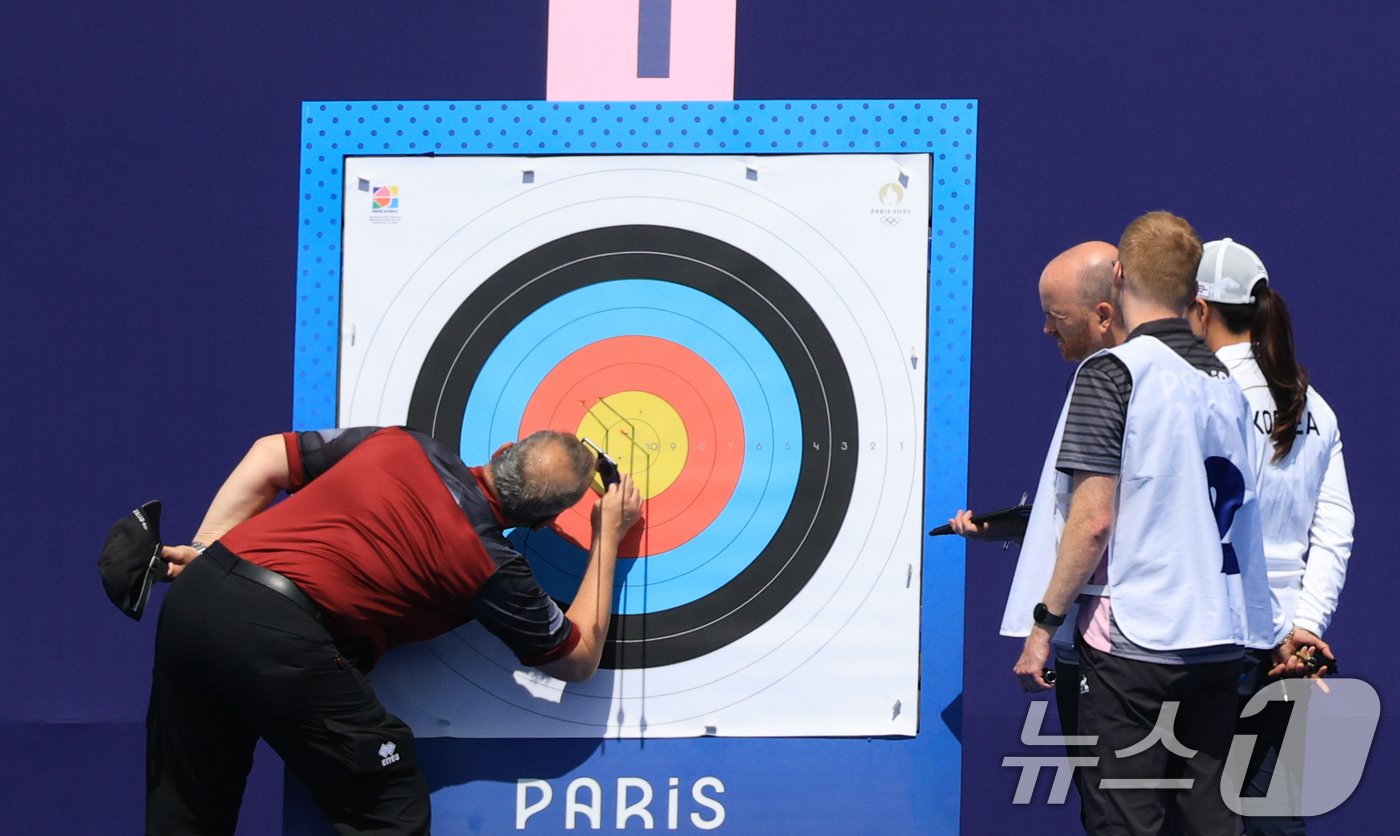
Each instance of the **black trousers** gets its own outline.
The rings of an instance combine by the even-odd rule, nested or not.
[[[1174,832],[1204,836],[1236,836],[1240,827],[1239,817],[1225,805],[1220,790],[1221,775],[1233,736],[1238,708],[1237,685],[1241,663],[1236,661],[1191,665],[1164,665],[1122,658],[1081,646],[1081,668],[1088,690],[1080,696],[1080,733],[1097,735],[1098,766],[1085,771],[1080,786],[1085,795],[1085,823],[1088,834],[1162,834],[1170,818]],[[1115,753],[1131,750],[1153,735],[1165,702],[1177,703],[1177,717],[1167,730],[1180,745],[1196,753],[1188,757],[1174,754],[1160,741],[1139,752],[1122,757]],[[1103,780],[1137,782],[1192,781],[1189,789],[1103,787]]]
[[[1276,793],[1286,787],[1286,797],[1299,798],[1303,791],[1302,776],[1277,762],[1289,723],[1295,712],[1306,711],[1304,701],[1271,701],[1263,710],[1250,717],[1241,717],[1237,724],[1237,735],[1257,735],[1248,765],[1242,795],[1248,797],[1266,797],[1275,781],[1283,784]],[[1249,836],[1305,836],[1306,824],[1300,816],[1255,816],[1244,818],[1244,831]],[[1253,695],[1270,683],[1266,672],[1274,665],[1269,650],[1250,653],[1252,666],[1247,677],[1247,692],[1239,697],[1240,713]]]
[[[1056,677],[1054,688],[1056,707],[1063,735],[1070,736],[1081,734],[1079,730],[1079,707],[1081,676],[1080,664],[1072,664],[1057,656],[1055,663]],[[1079,816],[1081,823],[1087,825],[1085,809],[1085,798],[1082,782],[1084,773],[1082,769],[1075,769],[1073,776],[1074,789],[1079,798]],[[1066,753],[1072,757],[1089,757],[1094,754],[1093,747],[1074,745],[1066,745]]]
[[[151,698],[147,721],[147,832],[153,834],[233,834],[257,738],[264,738],[312,794],[338,833],[413,834],[430,832],[430,805],[426,783],[416,765],[411,730],[384,709],[361,673],[341,656],[330,633],[316,618],[283,595],[227,570],[237,558],[216,544],[185,568],[166,595],[159,621]]]

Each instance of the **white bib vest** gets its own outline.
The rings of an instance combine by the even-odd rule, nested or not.
[[[1055,469],[1069,401],[1067,397],[1051,442],[1038,484],[1000,629],[1002,636],[1028,636],[1033,625],[1032,610],[1047,590],[1054,567],[1058,546],[1066,519],[1071,489],[1071,477]],[[1068,618],[1055,638],[1057,644],[1072,644],[1072,618]],[[1061,634],[1065,634],[1066,641],[1061,641]]]
[[[1112,598],[1114,619],[1127,639],[1149,650],[1169,651],[1229,644],[1265,648],[1273,646],[1275,633],[1258,517],[1254,446],[1246,400],[1229,378],[1214,378],[1196,369],[1159,340],[1142,335],[1110,351],[1126,364],[1133,383],[1125,424],[1115,525],[1108,547],[1108,595]],[[1055,471],[1068,406],[1062,412],[1046,463],[1002,626],[1002,633],[1022,636],[1029,632],[1031,608],[1046,592],[1067,507],[1058,494],[1067,490],[1068,478]],[[1045,523],[1034,525],[1043,505]]]

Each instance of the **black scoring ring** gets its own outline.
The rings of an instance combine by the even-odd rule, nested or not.
[[[505,265],[470,294],[445,325],[426,356],[411,396],[407,422],[455,448],[460,443],[463,415],[473,384],[496,347],[523,318],[559,296],[595,283],[642,277],[681,284],[714,297],[751,322],[768,340],[787,371],[800,408],[803,454],[794,495],[784,518],[768,544],[733,580],[711,593],[677,608],[613,617],[602,664],[611,669],[645,668],[684,662],[717,650],[756,630],[784,608],[816,573],[840,531],[852,496],[857,464],[858,419],[853,392],[842,356],[828,330],[802,295],[762,260],[723,241],[688,230],[650,225],[625,225],[580,232],[543,244]]]

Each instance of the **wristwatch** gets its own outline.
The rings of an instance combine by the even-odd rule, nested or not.
[[[1045,603],[1041,602],[1036,604],[1033,610],[1033,619],[1036,624],[1049,628],[1057,628],[1065,622],[1065,615],[1051,613]]]

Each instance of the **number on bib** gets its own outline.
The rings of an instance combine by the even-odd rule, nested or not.
[[[1232,462],[1222,457],[1211,457],[1206,459],[1205,464],[1212,506],[1222,543],[1222,573],[1229,575],[1240,573],[1238,559],[1231,543],[1225,539],[1232,526],[1234,517],[1244,501],[1245,483],[1242,473]]]

